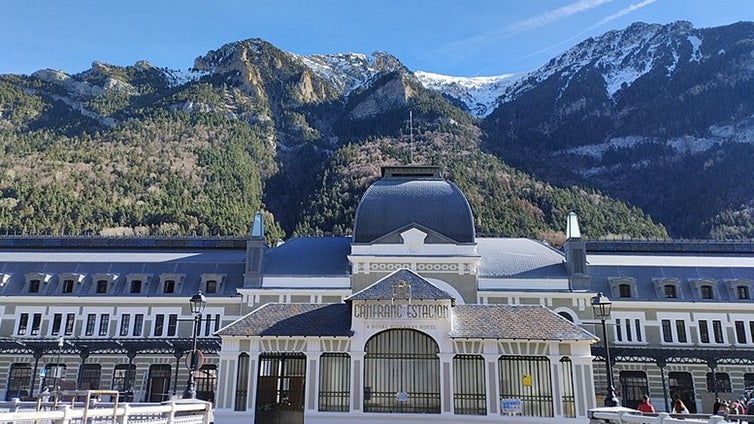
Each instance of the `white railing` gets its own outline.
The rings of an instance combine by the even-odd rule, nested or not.
[[[101,404],[94,406],[83,404],[79,407],[66,404],[54,407],[52,402],[23,402],[16,400],[3,403],[2,409],[9,412],[0,412],[0,423],[28,424],[139,424],[143,423],[158,424],[210,424],[212,420],[212,412],[211,403],[198,400],[180,400],[164,402],[160,404],[131,404],[127,403]]]
[[[635,410],[621,407],[606,407],[589,410],[588,416],[591,424],[602,424],[606,423],[625,424],[690,424],[694,423],[705,424],[722,424],[729,423],[725,417],[716,415],[696,414],[670,414],[666,412],[662,412],[655,414],[643,414]],[[743,418],[746,416],[739,416]]]

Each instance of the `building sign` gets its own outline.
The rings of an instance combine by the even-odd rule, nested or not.
[[[500,404],[502,414],[511,414],[513,415],[522,413],[522,407],[521,400],[516,398],[510,398],[506,399],[501,399]]]
[[[388,304],[359,304],[353,306],[353,314],[354,318],[370,319],[439,319],[448,318],[450,313],[450,309],[448,305],[434,304],[398,304],[390,303]]]

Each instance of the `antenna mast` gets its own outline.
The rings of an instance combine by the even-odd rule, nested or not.
[[[410,164],[413,164],[413,130],[412,119],[413,115],[412,114],[412,110],[410,110],[409,113],[410,136]]]

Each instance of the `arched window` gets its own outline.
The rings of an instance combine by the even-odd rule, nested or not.
[[[78,383],[78,389],[83,390],[100,390],[101,370],[101,365],[97,364],[82,364],[79,370]]]
[[[241,353],[238,358],[236,389],[234,411],[247,411],[248,389],[248,385],[249,363],[250,359],[249,355],[245,353]]]
[[[403,413],[440,413],[440,375],[439,346],[430,336],[412,329],[392,329],[376,334],[367,341],[365,349],[366,353],[364,363],[364,412]]]
[[[17,398],[25,400],[30,396],[31,382],[33,373],[31,364],[27,363],[11,363],[7,384],[7,388],[5,400],[9,401],[13,398]]]
[[[622,404],[624,406],[635,409],[641,403],[643,395],[649,395],[649,388],[647,376],[644,371],[621,371],[619,375],[619,381]]]

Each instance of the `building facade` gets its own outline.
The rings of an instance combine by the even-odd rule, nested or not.
[[[589,408],[600,405],[607,381],[600,330],[592,317],[591,298],[601,291],[613,301],[613,313],[607,325],[616,388],[623,404],[631,407],[646,392],[660,411],[669,400],[680,396],[691,409],[707,413],[715,396],[735,397],[754,383],[754,314],[750,313],[754,252],[747,244],[726,243],[583,241],[575,214],[570,215],[563,250],[525,238],[476,237],[472,213],[463,194],[433,167],[388,167],[360,200],[351,237],[304,237],[265,247],[262,217],[258,214],[247,238],[162,238],[0,237],[0,376],[0,395],[33,399],[44,387],[114,389],[133,401],[161,401],[181,394],[187,385],[194,319],[188,299],[199,290],[208,297],[197,335],[202,358],[196,377],[198,396],[213,401],[218,414],[248,422],[334,422],[351,420],[384,422],[387,415],[396,419],[466,422],[500,421],[511,415],[536,421],[582,419]]]

